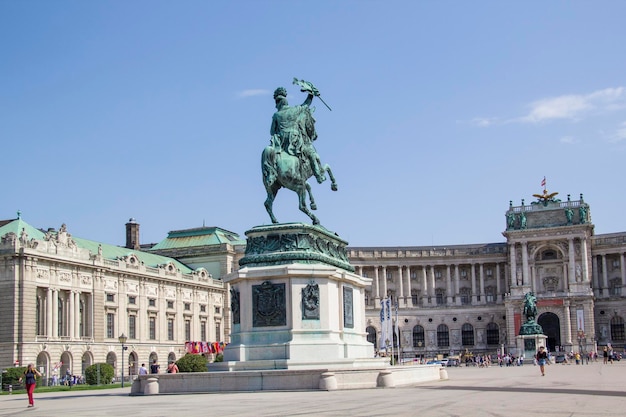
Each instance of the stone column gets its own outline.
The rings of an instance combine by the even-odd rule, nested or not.
[[[456,305],[461,305],[460,292],[460,279],[459,268],[458,264],[454,264],[455,285],[455,297]]]
[[[566,344],[568,345],[572,345],[572,340],[571,321],[570,308],[570,304],[569,300],[564,300],[565,330],[565,336]]]
[[[422,265],[422,306],[424,307],[428,305],[428,290],[427,277],[427,273],[426,268],[428,267],[424,265],[423,267]]]
[[[500,264],[496,262],[495,266],[496,284],[496,302],[498,303],[502,302],[501,280],[500,273]]]
[[[434,265],[430,265],[430,283],[429,294],[431,298],[431,303],[436,305],[436,301],[433,301],[433,298],[436,297],[436,291],[435,293],[436,288],[435,277],[435,269]]]
[[[626,286],[626,267],[624,267],[624,254],[623,252],[619,254],[619,264],[620,270],[622,274],[622,287],[625,286]]]
[[[404,306],[406,305],[406,302],[404,294],[403,281],[403,267],[399,265],[398,268],[398,277],[397,281],[399,288],[398,300],[398,304]]]
[[[479,280],[480,286],[479,284],[480,296],[480,300],[481,300],[480,304],[486,304],[486,299],[484,281],[484,264],[480,262],[479,267]]]
[[[386,266],[382,266],[382,273],[383,291],[382,298],[387,298],[388,296],[387,277],[387,271]]]
[[[378,266],[374,266],[374,274],[375,294],[375,302],[377,306],[378,304],[379,306],[381,297],[380,292],[379,270]]]
[[[511,273],[510,280],[510,285],[513,286],[517,286],[517,280],[516,282],[517,277],[516,268],[517,268],[516,253],[515,243],[513,243],[509,246],[510,266]]]
[[[472,263],[470,266],[471,270],[470,278],[471,280],[471,304],[473,305],[477,304],[477,298],[476,281],[475,264]]]
[[[608,285],[608,278],[607,269],[606,254],[602,254],[602,279],[603,297],[607,297],[609,296]]]
[[[446,265],[446,293],[447,297],[446,302],[447,306],[452,304],[452,299],[453,289],[451,279],[451,270],[450,265]]]
[[[46,293],[46,329],[45,333],[49,339],[50,338],[53,337],[53,315],[52,311],[53,305],[52,299],[53,297],[53,293],[52,289],[48,286]]]
[[[411,278],[411,271],[410,266],[406,266],[406,289],[407,293],[406,300],[406,306],[408,307],[412,307],[413,305],[412,299]]]
[[[75,293],[74,291],[74,337],[78,339],[80,338],[80,291],[76,291]]]
[[[523,268],[522,273],[523,284],[528,286],[530,282],[529,275],[528,252],[528,249],[527,242],[525,241],[523,242],[522,243],[522,264]]]
[[[573,238],[569,238],[568,241],[569,246],[568,249],[569,254],[568,260],[569,258],[568,278],[567,282],[570,284],[575,282],[575,255],[574,242]],[[569,290],[569,286],[568,284],[568,288]]]
[[[582,282],[588,283],[589,281],[589,270],[588,259],[587,238],[585,237],[581,239],[581,245],[582,267]]]

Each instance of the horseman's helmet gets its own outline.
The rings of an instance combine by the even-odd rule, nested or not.
[[[287,97],[287,90],[283,87],[278,87],[275,91],[273,95],[273,96],[276,101]]]

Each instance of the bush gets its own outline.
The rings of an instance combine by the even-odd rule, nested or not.
[[[224,354],[220,353],[216,355],[214,362],[223,362],[223,355]]]
[[[111,384],[114,374],[114,367],[107,363],[98,363],[90,366],[86,368],[85,373],[86,380],[87,384],[92,385],[103,384]],[[99,370],[99,382],[98,379],[98,368]]]
[[[6,369],[6,373],[3,373],[2,378],[2,382],[3,386],[10,385],[15,385],[19,384],[18,380],[23,376],[25,371],[26,371],[27,367],[14,367]]]
[[[203,355],[195,354],[187,354],[176,362],[180,372],[207,372],[207,359]]]

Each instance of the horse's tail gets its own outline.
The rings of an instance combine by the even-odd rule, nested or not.
[[[266,187],[270,186],[272,184],[277,180],[276,161],[276,153],[275,148],[271,146],[267,146],[262,153],[262,170],[263,180]]]

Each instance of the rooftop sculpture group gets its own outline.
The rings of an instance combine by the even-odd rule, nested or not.
[[[320,184],[326,180],[325,172],[330,177],[332,190],[337,191],[337,184],[330,168],[327,164],[322,164],[313,143],[317,138],[317,133],[315,129],[315,120],[312,114],[315,109],[310,106],[314,97],[318,97],[325,104],[321,99],[319,91],[312,83],[302,80],[294,79],[293,83],[300,86],[302,92],[307,92],[307,97],[301,105],[290,107],[287,100],[287,90],[281,86],[274,91],[274,98],[277,110],[273,115],[270,133],[270,145],[263,150],[262,157],[262,165],[263,181],[267,194],[265,205],[267,211],[273,223],[279,223],[273,212],[273,203],[279,189],[284,187],[298,193],[299,209],[310,217],[315,225],[320,224],[319,220],[311,211],[317,209],[308,180],[313,175]],[[311,204],[307,204],[307,194]]]

